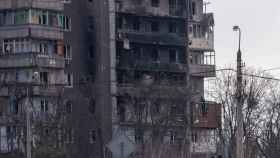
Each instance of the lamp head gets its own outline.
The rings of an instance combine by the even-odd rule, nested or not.
[[[240,30],[239,26],[233,26],[233,31],[237,31]]]

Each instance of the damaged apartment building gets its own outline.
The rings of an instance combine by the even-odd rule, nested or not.
[[[112,145],[121,138],[125,138],[124,143],[128,140],[134,148],[130,155],[134,157],[150,157],[156,154],[160,157],[179,157],[186,150],[185,143],[186,137],[190,137],[191,141],[190,149],[194,158],[207,158],[218,157],[218,147],[217,130],[220,125],[220,108],[218,104],[204,100],[204,78],[209,77],[215,77],[214,27],[213,14],[203,12],[203,0],[0,0],[0,80],[0,154],[7,154],[17,150],[25,152],[26,130],[26,106],[30,106],[32,110],[32,119],[39,120],[45,120],[45,126],[40,129],[45,137],[55,136],[53,144],[56,148],[66,147],[67,157],[101,158],[114,156],[116,151],[112,151]],[[62,118],[57,121],[58,130],[52,130],[48,125],[48,117],[64,114]],[[186,106],[188,102],[191,107],[191,132],[186,134]],[[36,142],[40,141],[39,137],[33,134],[36,129],[32,127],[32,145],[36,147]],[[190,89],[186,88],[189,80]],[[121,150],[126,150],[125,145]]]

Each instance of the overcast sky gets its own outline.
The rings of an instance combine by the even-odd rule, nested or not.
[[[215,18],[215,48],[218,68],[223,67],[230,64],[234,64],[236,59],[236,52],[238,44],[238,34],[232,31],[232,25],[239,25],[242,30],[242,46],[241,44],[244,60],[247,66],[265,69],[280,67],[280,8],[280,0],[207,0],[212,3],[207,7],[207,11],[214,12]],[[271,71],[280,78],[280,70],[276,71]]]

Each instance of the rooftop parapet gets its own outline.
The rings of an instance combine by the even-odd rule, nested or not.
[[[9,9],[26,8],[35,8],[46,9],[50,10],[63,11],[64,7],[64,1],[62,0],[0,0],[0,10],[5,9]]]

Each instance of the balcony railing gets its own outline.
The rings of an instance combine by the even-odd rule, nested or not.
[[[156,71],[173,72],[186,72],[186,66],[185,64],[175,63],[169,63],[151,62],[139,62],[141,61],[131,63],[123,62],[120,61],[117,66],[118,69],[132,69],[136,70],[151,71]]]
[[[169,45],[180,46],[184,47],[185,45],[186,38],[177,34],[173,33],[169,33],[153,32],[145,32],[123,29],[117,31],[117,38],[118,40],[122,40],[126,39],[130,41],[129,42],[141,43],[146,44],[155,44],[155,43],[159,45]]]
[[[203,77],[215,77],[216,75],[216,67],[215,65],[211,65],[197,64],[191,64],[190,67],[190,72],[192,76]]]
[[[6,26],[0,27],[0,37],[6,39],[19,38],[23,38],[30,37],[46,39],[61,40],[63,39],[63,28],[48,26],[32,24],[25,24],[27,25],[22,25]]]
[[[191,36],[189,39],[190,40],[189,45],[190,49],[194,50],[209,51],[214,51],[214,38],[213,34],[211,34],[207,37],[203,37],[197,38]]]
[[[191,106],[193,106],[192,110],[193,108],[192,114],[193,112],[193,120],[194,122],[192,123],[194,128],[200,128],[215,129],[220,127],[221,125],[221,105],[217,103],[213,102],[206,102],[204,103],[195,103]],[[203,111],[204,109],[204,113]],[[202,107],[203,106],[205,107]]]
[[[21,8],[25,8],[29,7],[36,8],[46,9],[59,11],[63,11],[64,7],[63,0],[32,0],[32,2],[31,2],[27,0],[0,0],[0,9],[10,9]]]
[[[35,96],[57,96],[62,95],[62,86],[52,86],[44,85],[41,85],[37,86],[33,86],[33,88],[32,95]]]
[[[54,68],[63,69],[65,65],[64,60],[63,58],[58,56],[59,55],[51,55],[53,56],[39,54],[29,53],[25,53],[23,54],[14,54],[3,56],[0,57],[0,68],[27,68],[31,67],[50,68]]]
[[[117,94],[118,96],[122,96],[128,94],[129,94],[132,96],[141,98],[142,97],[155,97],[155,96],[159,98],[179,98],[181,99],[185,97],[187,93],[187,91],[185,85],[186,84],[168,85],[155,85],[148,87],[139,86],[139,84],[118,84],[117,87]],[[148,94],[144,93],[148,91],[149,92]]]
[[[135,14],[145,16],[155,16],[168,17],[185,18],[182,16],[185,16],[185,13],[183,5],[172,6],[169,8],[158,7],[154,7],[146,5],[144,1],[137,4],[136,2],[132,3],[128,1],[122,1],[122,3],[120,4],[116,4],[116,12],[121,13]]]

